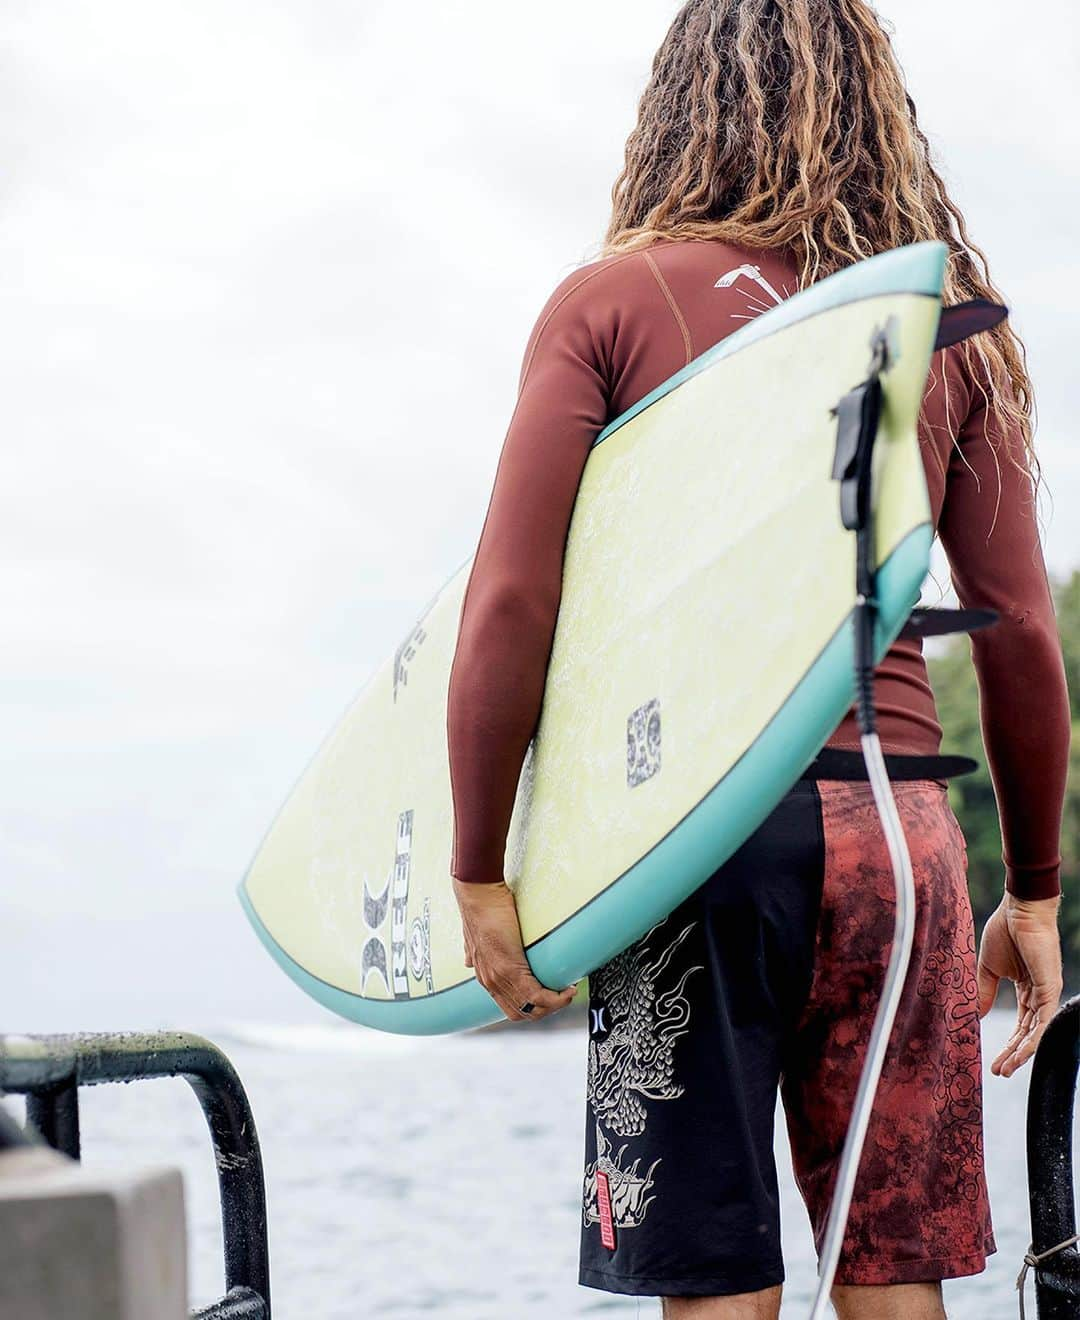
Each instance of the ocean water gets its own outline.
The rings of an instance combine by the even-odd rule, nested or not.
[[[234,1027],[209,1033],[230,1054],[245,1082],[258,1126],[267,1173],[274,1314],[277,1320],[427,1320],[561,1320],[568,1317],[657,1317],[655,1301],[619,1298],[576,1285],[586,1035],[583,1021],[575,1030],[528,1029],[428,1040],[396,1038],[342,1025],[283,1028]],[[84,1158],[89,1166],[125,1161],[178,1164],[186,1176],[193,1304],[205,1304],[223,1292],[219,1211],[213,1160],[198,1104],[181,1080],[92,1089],[82,1093]],[[1024,1133],[1027,1073],[1009,1081],[987,1077],[987,1147],[998,1251],[983,1275],[946,1284],[946,1305],[952,1320],[1004,1320],[1017,1314],[1014,1283],[1028,1239]],[[805,1214],[790,1175],[782,1123],[777,1124],[787,1281],[783,1311],[786,1320],[806,1315],[815,1281],[815,1263]],[[986,1057],[1009,1032],[1010,1015],[996,1012],[983,1024]]]

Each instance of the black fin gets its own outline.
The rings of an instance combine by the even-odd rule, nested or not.
[[[981,630],[996,623],[999,617],[996,611],[988,609],[917,609],[913,610],[900,634],[901,639],[909,640]]]
[[[843,397],[832,412],[837,421],[837,435],[831,476],[840,482],[840,507],[842,525],[849,530],[857,530],[866,526],[870,504],[870,456],[878,428],[882,401],[880,378],[876,373]]]
[[[935,347],[935,351],[950,347],[978,333],[991,329],[1003,321],[1008,315],[1008,309],[983,298],[976,299],[942,310]]]

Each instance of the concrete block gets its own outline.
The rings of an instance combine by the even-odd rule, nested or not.
[[[104,1171],[88,1169],[42,1146],[0,1150],[0,1320],[187,1320],[187,1252],[182,1177],[176,1169]]]

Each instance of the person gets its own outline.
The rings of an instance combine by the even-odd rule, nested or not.
[[[568,1004],[574,987],[542,987],[531,974],[503,870],[507,831],[523,759],[537,723],[558,607],[565,540],[582,469],[598,431],[703,351],[784,297],[857,260],[922,239],[948,244],[945,304],[999,296],[934,163],[886,31],[867,0],[691,0],[680,9],[656,55],[627,147],[602,256],[560,283],[540,315],[526,348],[519,390],[462,608],[446,712],[454,811],[453,874],[468,962],[509,1020],[540,1019]],[[894,883],[869,785],[851,772],[859,733],[849,712],[813,766],[737,854],[658,927],[592,977],[580,1282],[609,1292],[660,1297],[668,1320],[777,1316],[783,1276],[772,1138],[776,1088],[782,1089],[796,1174],[820,1246],[840,1153],[891,943]],[[883,747],[896,773],[895,794],[915,866],[918,906],[915,952],[870,1127],[832,1299],[840,1317],[943,1317],[941,1279],[978,1273],[994,1248],[983,1168],[979,1023],[1004,978],[1017,987],[1017,1026],[991,1068],[1007,1078],[1030,1059],[1060,996],[1059,839],[1070,726],[1063,662],[1037,526],[1030,386],[1020,343],[1007,323],[934,356],[919,429],[933,517],[961,605],[996,609],[1001,621],[972,638],[984,740],[1003,831],[1004,893],[975,954],[964,841],[933,758],[942,740],[920,641],[898,640],[880,665],[874,681]]]

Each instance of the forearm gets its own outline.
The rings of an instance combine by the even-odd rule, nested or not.
[[[522,765],[539,716],[558,603],[504,589],[492,597],[470,602],[464,614],[448,692],[447,732],[454,806],[454,843],[450,874],[464,882],[493,882],[503,879],[504,852]]]
[[[1021,619],[1004,617],[998,625],[972,640],[980,691],[980,710],[983,738],[999,811],[1008,891],[1021,899],[1046,899],[1060,893],[1060,831],[1071,734],[1071,717],[1059,639],[1052,613],[1042,617],[1033,613]]]
[[[972,637],[972,652],[979,683],[981,728],[1000,818],[1007,891],[1022,899],[1041,900],[1060,893],[1060,832],[1071,735],[1071,715],[1054,605],[1042,550],[1037,517],[1037,492],[1024,425],[991,406],[993,396],[1007,404],[1011,387],[1005,379],[991,380],[983,364],[966,360],[958,348],[946,353],[946,374],[959,407],[966,405],[966,415],[955,439],[947,414],[938,433],[948,438],[946,488],[938,526],[962,607],[994,609],[1000,621]]]

